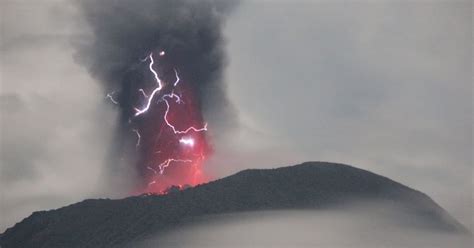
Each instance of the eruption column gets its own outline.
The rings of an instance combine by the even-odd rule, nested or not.
[[[222,32],[226,18],[237,5],[239,0],[218,1],[214,0],[134,0],[132,5],[130,0],[97,1],[76,1],[86,22],[90,25],[91,37],[84,42],[75,43],[77,59],[102,85],[105,90],[115,89],[105,97],[117,106],[119,116],[116,120],[117,124],[110,149],[108,161],[111,175],[107,179],[111,186],[121,186],[126,179],[138,183],[133,193],[160,192],[172,185],[198,184],[207,180],[200,170],[205,157],[212,151],[207,135],[208,125],[203,119],[202,111],[206,111],[212,119],[213,127],[220,125],[227,130],[227,123],[232,123],[234,116],[231,105],[225,93],[225,81],[223,77],[226,58],[225,53],[225,40]],[[134,166],[140,180],[131,177],[127,166]],[[155,181],[152,187],[142,188],[151,181]],[[160,164],[163,170],[159,173]]]
[[[152,52],[142,62],[149,60],[148,68],[153,76],[156,85],[151,94],[147,95],[143,87],[137,90],[144,98],[146,102],[145,106],[140,109],[135,107],[135,118],[150,112],[150,116],[160,110],[151,110],[153,103],[164,103],[165,107],[162,118],[163,122],[159,132],[155,140],[160,148],[164,148],[164,152],[153,152],[159,155],[157,159],[163,161],[158,164],[152,161],[150,162],[156,165],[150,165],[145,168],[153,172],[152,178],[147,187],[157,187],[159,176],[164,176],[167,168],[173,163],[181,163],[188,164],[195,167],[203,161],[204,156],[202,147],[195,147],[198,145],[203,145],[203,136],[194,137],[190,136],[181,136],[192,132],[198,133],[207,131],[207,122],[200,127],[191,125],[183,129],[178,128],[177,125],[181,127],[184,121],[181,117],[177,118],[178,114],[180,116],[184,114],[184,118],[188,113],[182,113],[171,108],[177,108],[185,104],[181,96],[174,92],[179,89],[177,87],[181,80],[176,68],[173,69],[175,79],[172,84],[168,84],[162,80],[160,76],[153,66],[157,64]],[[137,137],[136,149],[140,146],[142,137],[138,127],[131,130],[136,133]],[[165,52],[161,51],[159,56],[164,56]],[[166,90],[171,93],[166,94],[161,92]],[[191,109],[189,107],[180,107],[186,110]],[[190,94],[181,90],[181,94]],[[176,147],[173,143],[183,146]],[[156,100],[160,94],[161,94],[160,100]],[[171,124],[176,121],[180,121],[176,124]],[[154,191],[152,188],[146,191]],[[196,140],[196,138],[201,139],[201,141]],[[163,192],[163,188],[158,191]],[[161,135],[165,132],[164,137]],[[173,118],[169,117],[173,114]],[[165,128],[169,128],[167,132]],[[171,103],[175,104],[172,107]],[[171,135],[165,133],[172,133]]]

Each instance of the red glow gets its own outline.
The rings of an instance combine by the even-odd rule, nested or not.
[[[209,181],[201,170],[205,160],[210,155],[211,149],[204,131],[191,130],[185,133],[177,132],[172,129],[181,130],[186,130],[190,127],[204,127],[208,124],[204,122],[202,114],[195,97],[192,87],[182,80],[178,84],[174,84],[177,76],[176,69],[169,70],[165,67],[161,70],[166,72],[159,74],[164,88],[157,92],[155,98],[150,101],[149,109],[138,116],[135,129],[140,139],[137,149],[139,160],[137,165],[143,179],[142,186],[138,189],[138,193],[165,193],[168,188],[175,186],[181,189],[186,185],[193,186]],[[155,90],[151,87],[137,89],[137,101],[142,104],[148,100],[149,93]],[[164,98],[165,94],[175,93],[180,100],[176,97],[172,98]],[[166,119],[169,123],[168,125],[164,118],[168,108]],[[165,57],[163,53],[157,60]]]

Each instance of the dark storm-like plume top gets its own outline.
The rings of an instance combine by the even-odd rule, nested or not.
[[[207,106],[228,106],[222,81],[222,71],[225,64],[222,31],[223,19],[235,5],[237,1],[202,0],[198,1],[188,0],[114,0],[91,1],[84,0],[78,2],[91,29],[93,37],[86,42],[78,46],[77,59],[103,84],[106,91],[120,91],[119,100],[124,121],[131,115],[130,84],[136,79],[129,75],[137,66],[138,62],[153,51],[165,50],[168,55],[169,63],[179,66],[180,75],[190,84],[197,96],[197,103],[200,107]]]

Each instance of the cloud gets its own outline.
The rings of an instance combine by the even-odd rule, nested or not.
[[[346,163],[374,171],[427,193],[467,226],[472,226],[472,164],[471,1],[444,2],[382,1],[325,2],[321,1],[247,1],[242,3],[225,26],[229,63],[226,73],[229,97],[238,112],[242,128],[216,140],[216,154],[206,166],[217,178],[245,168],[274,167],[310,160],[323,160]],[[1,142],[0,171],[2,230],[34,211],[54,208],[90,197],[95,197],[108,190],[103,184],[103,167],[116,123],[116,112],[104,99],[101,87],[72,58],[74,50],[70,43],[82,42],[90,33],[74,5],[67,0],[45,1],[1,1],[2,27],[0,43],[1,75],[0,109],[1,113]]]
[[[366,205],[353,208],[340,210],[266,211],[208,216],[186,221],[177,228],[149,237],[141,242],[132,243],[132,246],[141,248],[152,247],[233,247],[238,243],[238,247],[332,247],[349,247],[353,248],[362,247],[427,247],[471,247],[472,237],[437,231],[428,228],[424,229],[418,229],[412,226],[413,220],[406,220],[406,216],[385,205]]]
[[[310,1],[245,1],[229,22],[226,30],[230,60],[227,76],[231,100],[237,107],[245,126],[251,128],[241,143],[250,144],[261,143],[259,158],[243,155],[224,158],[220,161],[233,160],[242,167],[276,166],[289,161],[322,160],[347,163],[382,174],[427,193],[465,224],[471,227],[472,205],[472,162],[471,19],[471,3],[467,1],[446,2],[442,1],[415,2],[411,1],[362,1],[340,2]],[[233,150],[240,150],[240,146],[236,144]]]
[[[72,59],[73,50],[70,45],[71,40],[81,36],[84,29],[77,29],[77,16],[70,4],[64,1],[55,1],[21,2],[4,1],[0,4],[2,9],[1,58],[1,90],[0,94],[1,132],[0,168],[1,208],[1,216],[0,229],[5,229],[35,211],[60,207],[87,198],[104,194],[105,189],[101,181],[102,166],[105,154],[110,141],[110,131],[113,127],[115,115],[114,110],[106,104],[97,84]],[[59,11],[61,15],[51,15]]]

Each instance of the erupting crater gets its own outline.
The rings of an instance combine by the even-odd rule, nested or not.
[[[136,137],[136,151],[138,155],[137,168],[144,180],[143,185],[138,189],[138,193],[166,193],[172,186],[180,188],[184,185],[192,186],[208,181],[202,172],[203,163],[211,151],[211,147],[207,140],[206,135],[209,126],[204,120],[191,86],[186,84],[185,79],[180,78],[179,69],[171,66],[166,60],[167,53],[163,51],[153,52],[139,62],[145,68],[144,73],[149,74],[143,76],[144,81],[132,85],[138,85],[131,96],[134,103],[133,114],[129,120],[131,131]],[[115,104],[120,104],[120,99],[116,100],[113,96],[114,91],[106,95]]]

